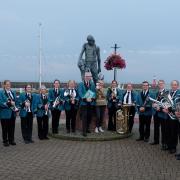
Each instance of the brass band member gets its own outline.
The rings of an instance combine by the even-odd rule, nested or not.
[[[152,115],[152,105],[151,101],[148,100],[148,96],[153,97],[152,93],[149,90],[149,83],[146,81],[145,80],[142,84],[142,91],[138,94],[137,99],[137,105],[139,116],[139,131],[140,135],[137,141],[141,141],[144,140],[144,142],[148,142],[149,141],[150,133],[150,127]]]
[[[116,112],[120,107],[122,104],[121,100],[122,98],[122,94],[119,88],[117,88],[117,81],[113,80],[111,84],[111,86],[112,87],[108,88],[106,97],[107,101],[108,113],[109,118],[108,125],[108,130],[112,131],[116,131]]]
[[[135,107],[137,95],[136,94],[133,90],[132,84],[130,83],[128,83],[127,86],[126,90],[123,94],[123,100],[122,98],[123,105],[129,105],[130,107],[129,120],[128,118],[129,126],[129,132],[131,133],[133,127],[134,121],[135,111],[136,113]]]
[[[67,85],[68,86],[66,90],[64,92],[64,98],[65,102],[64,105],[66,116],[66,127],[67,133],[70,133],[70,130],[72,130],[73,134],[76,130],[76,117],[79,104],[79,97],[78,92],[76,88],[76,84],[74,80],[70,80]]]
[[[169,117],[167,121],[167,144],[169,152],[170,153],[172,154],[176,152],[176,148],[178,143],[178,137],[179,123],[177,119],[174,120]],[[170,95],[173,101],[176,100],[174,99],[180,95],[179,85],[179,81],[175,80],[174,79],[171,83],[171,86]],[[168,109],[163,109],[164,112],[167,113],[173,110],[170,108],[166,108]]]
[[[54,83],[54,88],[50,89],[48,94],[48,98],[50,103],[50,107],[52,116],[52,133],[54,134],[58,134],[59,125],[59,121],[61,113],[61,112],[63,109],[63,89],[60,89],[60,82],[59,80],[55,80]]]
[[[91,72],[85,72],[85,74],[84,81],[79,84],[78,87],[78,91],[80,99],[80,115],[82,122],[83,136],[87,136],[87,133],[90,133],[90,125],[93,111],[95,107],[95,102],[96,94],[95,85],[93,81],[92,80],[92,76]]]
[[[2,131],[3,145],[6,146],[12,145],[16,145],[16,143],[14,141],[15,122],[16,116],[16,111],[18,111],[16,107],[17,100],[16,99],[16,94],[11,89],[11,83],[9,80],[5,80],[3,86],[4,84],[4,89],[0,91],[0,115]]]
[[[96,116],[97,116],[96,120],[96,124],[95,133],[101,132],[105,132],[104,131],[102,128],[103,121],[105,113],[107,103],[106,100],[106,96],[104,86],[104,82],[101,80],[99,80],[96,86]]]
[[[32,139],[33,120],[33,117],[37,110],[36,103],[36,96],[33,92],[32,94],[32,88],[30,84],[29,84],[25,86],[25,92],[20,94],[19,100],[19,104],[21,109],[20,110],[21,124],[22,137],[23,137],[25,144],[31,143],[35,142]]]
[[[40,89],[40,93],[41,94],[37,95],[37,116],[36,114],[37,119],[38,131],[38,136],[40,140],[45,140],[43,139],[47,140],[50,139],[46,136],[48,136],[48,132],[49,124],[48,126],[49,116],[49,105],[48,98],[46,92],[47,94],[47,90],[45,86],[46,85],[42,85]]]
[[[160,107],[155,103],[153,103],[153,107],[155,112],[154,113],[153,120],[154,118],[154,141],[150,144],[153,145],[159,144],[160,132],[160,125],[161,127],[161,136],[162,150],[166,150],[167,148],[167,131],[166,133],[167,127],[167,123],[168,115],[162,111],[162,107]],[[157,93],[155,93],[155,99],[159,101],[163,100],[162,99],[162,95],[166,92],[165,87],[165,81],[163,80],[159,80],[158,83],[158,87],[159,89]]]

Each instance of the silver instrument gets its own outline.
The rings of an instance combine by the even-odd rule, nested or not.
[[[20,110],[16,107],[15,103],[14,105],[11,105],[10,109],[11,107],[12,111],[17,112]],[[13,101],[12,97],[8,94],[8,102],[12,102]]]
[[[28,112],[31,112],[31,103],[28,98],[27,100],[26,98],[25,103],[29,103],[30,105],[29,106],[25,106],[25,110]]]
[[[55,108],[57,106],[57,102],[60,102],[60,97],[58,97],[60,96],[56,97],[55,101],[53,102],[53,106],[51,107]]]
[[[159,101],[150,97],[148,97],[149,100],[156,104],[158,104],[156,105],[165,109],[170,109],[173,111],[169,112],[168,113],[169,117],[174,120],[175,118],[176,120],[176,116],[174,112],[176,108],[172,98],[169,93],[167,94],[165,94],[160,97],[162,97],[161,101]]]

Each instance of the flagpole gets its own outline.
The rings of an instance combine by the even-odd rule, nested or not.
[[[42,25],[43,24],[39,23],[39,88],[41,88],[42,80]]]

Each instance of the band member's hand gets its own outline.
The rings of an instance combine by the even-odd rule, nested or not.
[[[160,111],[160,108],[158,104],[154,103],[152,105],[153,109],[154,108],[158,111]]]
[[[176,117],[179,118],[180,118],[180,112],[175,112]]]
[[[48,104],[45,105],[45,110],[48,110]]]
[[[30,103],[29,102],[25,102],[25,105],[26,107],[30,107]]]
[[[164,108],[163,107],[162,111],[167,114],[169,112],[168,109]]]
[[[145,110],[145,108],[144,107],[140,107],[140,112],[144,112]]]
[[[14,106],[15,106],[15,102],[13,101],[11,101],[11,105]]]
[[[75,104],[75,100],[73,99],[71,99],[71,104]]]
[[[87,98],[86,101],[88,102],[92,102],[92,99],[91,98]]]
[[[119,108],[122,104],[120,103],[118,103]]]

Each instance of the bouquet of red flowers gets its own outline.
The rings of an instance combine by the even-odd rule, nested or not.
[[[107,69],[105,70],[113,70],[113,68],[116,68],[121,69],[126,68],[126,63],[124,59],[122,59],[122,57],[118,54],[113,54],[108,57],[107,58],[105,61],[105,65],[103,66]]]

